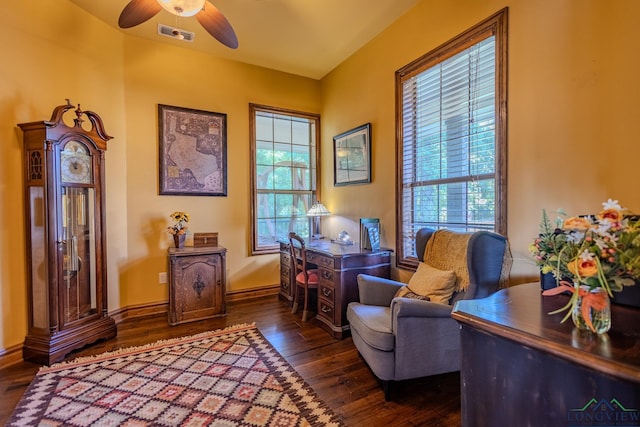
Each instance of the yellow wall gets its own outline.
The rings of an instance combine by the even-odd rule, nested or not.
[[[640,15],[640,2],[633,0],[513,0],[509,1],[487,0],[424,0],[322,80],[322,130],[325,139],[365,122],[372,122],[373,184],[332,188],[333,174],[325,174],[323,180],[323,200],[329,209],[342,215],[323,220],[333,234],[356,223],[361,216],[380,216],[383,229],[382,242],[395,248],[395,108],[394,71],[505,7],[509,6],[508,202],[508,233],[514,258],[512,282],[517,283],[537,278],[537,271],[527,251],[528,244],[537,233],[542,207],[552,211],[563,206],[569,213],[580,214],[596,212],[608,198],[617,199],[626,207],[640,213],[640,194],[634,177],[640,155],[636,124],[640,115],[640,86],[637,81],[640,58],[637,54],[640,31],[636,18]],[[406,271],[395,271],[396,278],[409,279]],[[331,153],[325,149],[322,161],[331,162]]]
[[[126,296],[126,305],[133,305],[168,299],[167,285],[158,285],[158,273],[166,270],[166,250],[170,237],[164,231],[169,222],[168,214],[177,210],[191,213],[190,229],[194,231],[217,231],[219,244],[227,248],[227,290],[236,290],[276,284],[279,280],[278,255],[249,256],[251,244],[250,226],[249,102],[257,103],[311,112],[320,112],[319,82],[314,80],[220,59],[168,45],[156,43],[137,38],[126,39],[124,52],[127,129],[124,139],[130,142],[127,147],[127,208],[128,257],[119,268],[121,276],[121,290]],[[157,103],[227,113],[227,142],[228,197],[158,196],[158,168]],[[187,237],[187,245],[191,245],[192,233]]]
[[[126,256],[126,249],[120,251],[118,242],[126,240],[126,213],[119,212],[120,207],[126,208],[126,175],[118,173],[126,162],[126,141],[119,136],[125,133],[124,89],[123,85],[122,36],[65,1],[54,3],[42,0],[33,2],[4,2],[0,22],[0,37],[3,41],[3,58],[0,64],[0,137],[3,153],[0,157],[0,305],[0,351],[21,344],[26,333],[27,321],[27,309],[25,275],[25,259],[22,176],[22,134],[15,124],[49,119],[54,107],[65,103],[66,97],[76,104],[80,103],[83,109],[96,111],[104,119],[108,133],[117,138],[108,144],[107,159],[107,186],[113,189],[107,196],[108,222],[108,251],[111,261],[108,266],[108,274],[114,285],[110,297],[118,302],[119,296],[117,260],[119,252]]]
[[[166,271],[166,248],[172,243],[165,229],[170,223],[169,214],[177,209],[191,213],[190,230],[195,231],[218,231],[220,244],[227,247],[228,290],[234,291],[272,285],[279,282],[278,255],[250,256],[249,102],[317,113],[320,111],[320,83],[315,80],[212,57],[163,43],[155,43],[126,35],[85,13],[70,2],[40,0],[5,5],[0,16],[0,37],[5,40],[0,72],[0,139],[6,152],[0,158],[0,214],[3,239],[0,244],[0,354],[21,345],[27,331],[22,177],[22,134],[15,124],[29,121],[48,120],[54,107],[64,103],[67,98],[100,115],[109,134],[114,137],[107,146],[107,219],[109,310],[168,301],[167,285],[158,284],[158,273]],[[157,104],[172,105],[228,114],[228,197],[158,196],[158,155]]]
[[[169,45],[129,37],[90,16],[67,1],[38,0],[5,4],[0,19],[0,37],[5,41],[0,66],[0,139],[4,151],[0,161],[0,353],[20,345],[26,333],[26,313],[23,204],[21,182],[21,135],[16,123],[48,119],[53,108],[68,99],[100,114],[112,136],[107,153],[107,205],[109,309],[167,301],[167,286],[158,284],[158,272],[165,271],[168,216],[173,210],[186,210],[192,214],[192,231],[219,231],[221,244],[227,247],[230,290],[239,290],[274,284],[278,281],[278,256],[248,257],[250,245],[249,140],[248,102],[322,113],[322,200],[335,215],[323,219],[324,235],[334,235],[344,229],[356,236],[358,217],[381,217],[383,245],[395,247],[395,106],[394,71],[506,6],[509,10],[508,232],[515,260],[512,278],[517,282],[533,279],[538,275],[526,248],[537,232],[541,210],[562,207],[573,213],[594,212],[606,198],[619,199],[622,204],[640,213],[640,196],[633,177],[640,149],[635,137],[640,87],[637,81],[640,3],[635,0],[425,0],[319,82],[211,57]],[[228,117],[228,197],[157,196],[157,107],[159,103],[226,113]],[[332,136],[367,122],[373,125],[373,183],[333,188]],[[405,280],[409,274],[395,270],[393,275]]]

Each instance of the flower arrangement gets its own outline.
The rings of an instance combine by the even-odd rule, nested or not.
[[[190,216],[187,212],[175,211],[169,217],[173,219],[174,223],[172,226],[167,227],[169,233],[173,235],[182,235],[188,233],[188,226],[185,224],[189,222]]]
[[[572,310],[580,302],[584,316],[593,308],[598,309],[603,303],[604,293],[593,292],[602,289],[608,296],[613,296],[612,292],[622,291],[625,286],[633,286],[640,275],[640,217],[631,214],[619,205],[618,200],[609,200],[603,204],[603,209],[594,216],[569,217],[561,210],[557,211],[565,219],[559,218],[554,227],[544,210],[539,237],[534,240],[529,249],[542,273],[552,272],[561,286],[543,292],[543,295],[553,295],[567,291],[572,292],[572,297],[567,305],[556,312],[569,310],[563,321],[570,315]],[[587,324],[592,331],[594,326],[589,323],[589,316],[585,316]],[[581,302],[577,297],[590,297]]]

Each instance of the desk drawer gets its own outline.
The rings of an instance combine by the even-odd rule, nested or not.
[[[318,315],[328,320],[331,324],[335,324],[335,312],[333,303],[329,302],[322,298],[318,298]]]
[[[281,267],[280,287],[282,291],[287,291],[284,293],[289,294],[290,284],[289,268],[287,267]]]
[[[281,294],[288,296],[290,295],[291,283],[291,258],[289,254],[285,253],[280,253],[280,286]]]
[[[327,304],[331,304],[332,307],[335,303],[334,290],[333,286],[328,286],[324,284],[321,282],[319,286],[318,294],[320,298],[324,299]]]
[[[285,265],[290,266],[291,264],[291,258],[289,254],[287,253],[281,253],[280,256],[280,261],[281,265]]]
[[[334,268],[334,261],[333,257],[331,257],[319,254],[312,251],[307,251],[307,262],[317,265],[319,267],[323,267]]]
[[[319,268],[319,283],[321,284],[325,284],[329,286],[334,287],[334,271],[323,268]]]
[[[281,277],[286,278],[288,282],[290,275],[290,268],[289,264],[281,264],[280,267],[280,271]]]

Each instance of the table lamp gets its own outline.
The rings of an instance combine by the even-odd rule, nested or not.
[[[327,216],[332,213],[319,201],[315,203],[311,207],[306,214],[309,217],[313,217],[314,225],[314,232],[311,238],[318,240],[324,238],[320,233],[320,216]]]

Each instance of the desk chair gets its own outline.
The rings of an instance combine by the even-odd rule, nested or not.
[[[298,309],[301,289],[304,289],[303,313],[302,318],[303,323],[308,320],[309,289],[317,289],[318,285],[318,269],[307,269],[307,264],[305,244],[304,240],[294,232],[290,232],[289,237],[291,260],[294,265],[295,281],[295,286],[293,300],[292,314],[296,313]],[[299,252],[299,256],[296,255],[296,248]]]

